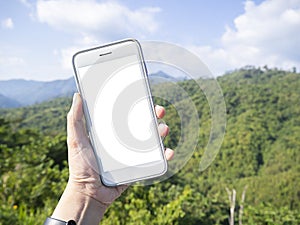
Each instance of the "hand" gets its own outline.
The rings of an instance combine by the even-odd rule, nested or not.
[[[117,198],[121,195],[121,193],[129,186],[124,185],[113,187],[107,187],[103,185],[100,179],[99,173],[96,168],[97,168],[96,160],[85,128],[81,97],[78,93],[74,93],[72,106],[68,114],[67,125],[67,130],[68,138],[67,136],[68,151],[69,171],[70,173],[67,187],[68,193],[71,192],[70,197],[75,193],[81,195],[80,197],[87,198],[91,198],[98,203],[94,203],[104,210]],[[165,136],[168,134],[169,130],[166,125],[161,124],[159,127],[160,136]],[[158,118],[163,118],[165,112],[164,108],[160,106],[155,107],[156,114]],[[174,156],[174,151],[167,148],[165,151],[165,155],[168,161]],[[60,207],[57,207],[53,215],[55,219],[55,215],[62,216],[60,212]],[[63,195],[61,201],[63,201]]]

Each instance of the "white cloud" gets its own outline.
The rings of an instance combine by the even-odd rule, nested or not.
[[[0,46],[0,80],[19,79],[47,80],[62,79],[70,77],[71,75],[69,72],[64,74],[64,71],[58,66],[53,66],[54,64],[52,60],[48,59],[46,64],[39,63],[40,56],[35,56],[30,54],[29,58],[19,47],[5,46]]]
[[[7,18],[1,21],[1,27],[7,29],[13,29],[14,28],[14,24],[12,19],[11,18]]]
[[[8,57],[0,57],[0,66],[20,66],[25,64],[25,60],[23,58],[19,57],[10,56]]]
[[[92,0],[81,1],[77,0],[54,0],[44,1],[40,0],[37,2],[36,9],[37,17],[40,22],[46,23],[55,28],[70,32],[80,33],[97,33],[104,38],[108,38],[119,35],[142,34],[155,32],[158,28],[158,24],[154,17],[160,10],[158,7],[149,7],[132,10],[127,7],[116,2],[99,2]]]
[[[247,65],[263,66],[264,65],[286,69],[290,69],[294,66],[300,69],[300,43],[299,39],[300,35],[300,0],[267,0],[258,5],[251,1],[246,1],[243,14],[235,18],[234,23],[234,28],[227,26],[225,31],[220,40],[220,48],[213,48],[209,46],[191,46],[190,49],[199,55],[209,66],[215,74],[221,74],[228,70],[241,67]]]
[[[76,35],[76,39],[68,47],[59,50],[55,50],[55,55],[58,55],[61,59],[62,68],[70,70],[72,68],[71,59],[73,54],[80,50],[115,40],[131,36],[136,37],[143,37],[146,35],[155,33],[158,29],[159,25],[154,16],[161,11],[159,7],[147,7],[135,9],[133,10],[119,3],[114,1],[98,2],[94,0],[87,0],[83,1],[75,0],[39,0],[36,4],[36,17],[39,22],[47,24],[56,29],[71,33]]]
[[[11,79],[11,76],[14,75],[14,77],[17,76],[23,75],[25,71],[24,69],[26,66],[26,62],[22,57],[4,54],[7,53],[1,50],[3,49],[0,49],[0,79]]]
[[[64,69],[70,69],[71,71],[72,67],[72,61],[71,61],[74,54],[79,51],[84,49],[85,48],[75,47],[77,46],[74,46],[60,50],[59,55],[60,53],[61,59],[61,64]]]

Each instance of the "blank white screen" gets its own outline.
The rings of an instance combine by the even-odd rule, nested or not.
[[[102,167],[104,172],[116,170],[131,166],[135,166],[162,160],[162,156],[158,138],[156,132],[152,115],[148,100],[148,94],[146,86],[128,91],[133,91],[136,98],[135,101],[130,101],[121,103],[128,105],[130,109],[126,114],[127,125],[133,137],[141,143],[147,140],[151,142],[151,148],[143,149],[136,147],[134,142],[127,142],[127,140],[121,140],[115,131],[123,130],[124,127],[118,127],[118,124],[114,124],[114,120],[118,120],[125,115],[121,114],[113,114],[113,108],[118,104],[117,100],[125,89],[126,90],[136,83],[144,85],[144,77],[142,73],[141,65],[137,63],[132,64],[132,62],[137,62],[137,56],[131,54],[131,56],[119,58],[111,61],[100,62],[91,66],[82,67],[78,69],[78,76],[80,80],[90,115],[92,124],[92,130],[94,134],[94,143],[96,146],[96,154],[101,160]]]

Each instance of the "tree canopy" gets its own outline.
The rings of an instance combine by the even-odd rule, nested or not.
[[[185,130],[184,141],[186,148],[189,148],[190,139],[196,131],[199,138],[196,149],[182,169],[172,177],[162,182],[148,186],[132,186],[116,201],[111,205],[101,224],[229,224],[228,220],[230,204],[226,190],[236,189],[236,213],[241,208],[243,190],[247,186],[244,203],[243,224],[300,224],[300,138],[300,74],[276,69],[246,67],[217,78],[222,89],[226,104],[227,122],[225,138],[217,156],[209,168],[200,173],[199,163],[209,136],[211,127],[210,108],[205,96],[193,80],[181,81],[177,83],[193,100],[199,115],[199,130]],[[42,224],[45,218],[51,214],[66,184],[68,176],[66,138],[66,115],[71,103],[71,98],[61,98],[24,108],[0,109],[0,225],[17,224]],[[159,83],[151,89],[158,96],[167,96],[175,102],[166,101],[161,98],[154,98],[155,103],[165,106],[167,113],[164,119],[170,128],[170,134],[165,140],[166,146],[176,149],[181,133],[180,126],[182,122],[174,105],[183,107],[187,112],[191,110],[180,92],[168,88],[169,83]],[[237,224],[238,220],[237,213],[234,218]]]

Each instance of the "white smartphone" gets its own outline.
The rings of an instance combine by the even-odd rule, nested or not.
[[[133,39],[127,39],[95,48],[84,50],[77,53],[73,56],[73,68],[74,68],[77,87],[82,97],[87,129],[94,152],[99,168],[100,177],[104,185],[109,186],[115,186],[157,177],[163,175],[167,170],[167,164],[164,152],[164,147],[158,131],[158,125],[156,117],[141,47],[138,41]]]

